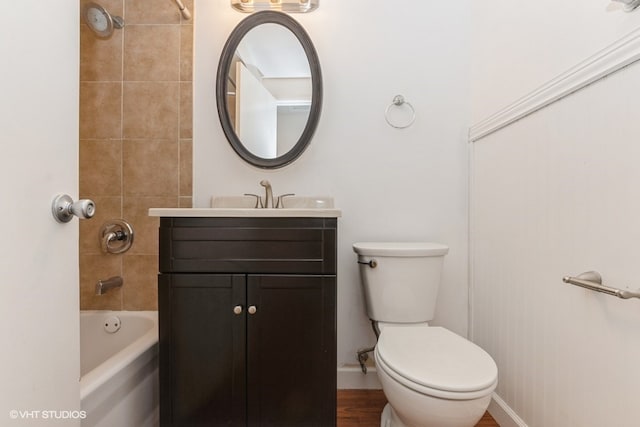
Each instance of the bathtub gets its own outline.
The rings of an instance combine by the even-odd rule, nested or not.
[[[158,323],[156,311],[129,312],[125,311],[80,311],[81,371],[80,386],[81,408],[87,415],[82,421],[82,427],[154,427],[159,425],[158,394]]]

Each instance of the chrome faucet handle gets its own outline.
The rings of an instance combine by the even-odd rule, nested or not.
[[[277,202],[275,207],[279,209],[285,208],[284,207],[284,198],[287,197],[291,196],[295,196],[295,193],[286,193],[288,194],[283,194],[279,196],[277,196]]]
[[[263,205],[262,200],[260,196],[256,194],[246,193],[244,193],[244,196],[251,196],[256,198],[256,203],[254,207],[255,208],[263,208]]]
[[[130,249],[134,240],[134,232],[132,226],[126,221],[122,219],[113,219],[103,224],[99,232],[99,236],[102,250],[104,253],[117,254],[123,253]]]

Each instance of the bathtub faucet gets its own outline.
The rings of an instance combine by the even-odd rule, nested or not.
[[[95,291],[96,289],[96,295],[102,295],[111,288],[122,287],[123,283],[123,278],[120,276],[115,276],[109,278],[105,280],[99,280],[96,284]]]

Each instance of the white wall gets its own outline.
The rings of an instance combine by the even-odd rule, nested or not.
[[[67,192],[76,198],[78,183],[78,126],[79,8],[77,0],[58,1],[55,7],[45,8],[40,0],[24,0],[11,5],[11,19],[6,19],[0,27],[0,55],[3,64],[0,85],[0,124],[3,152],[0,174],[0,188],[3,199],[0,220],[3,229],[0,245],[0,333],[3,343],[0,353],[0,426],[78,426],[80,421],[66,418],[63,412],[49,413],[63,418],[56,419],[33,413],[29,417],[12,419],[10,411],[66,411],[79,410],[78,228],[77,220],[65,225],[57,224],[52,217],[50,203],[58,192]]]
[[[605,284],[632,289],[640,288],[636,273],[640,206],[637,195],[640,124],[633,115],[640,103],[632,94],[640,90],[640,64],[636,63],[480,140],[471,145],[471,227],[472,333],[474,340],[491,353],[499,368],[498,402],[493,412],[502,426],[561,427],[637,426],[640,415],[636,401],[640,388],[640,371],[631,367],[640,356],[638,329],[640,322],[640,301],[627,301],[564,284],[560,278],[595,269],[603,275]],[[474,4],[474,39],[482,42],[473,47],[472,79],[474,123],[492,114],[609,45],[640,25],[640,11],[628,15],[606,2],[592,1],[546,1],[519,4],[517,9],[504,0],[502,7]]]
[[[620,4],[604,0],[540,0],[515,3],[511,0],[471,1],[473,34],[472,43],[472,123],[476,123],[532,91],[557,75],[597,52],[636,28],[640,23],[640,12],[624,13]]]
[[[312,144],[293,165],[274,171],[264,171],[245,164],[229,146],[219,125],[215,101],[215,73],[222,47],[228,34],[244,16],[232,10],[226,1],[201,1],[196,4],[198,10],[195,39],[194,126],[194,207],[208,206],[211,195],[230,195],[261,191],[258,182],[266,178],[271,181],[277,194],[292,192],[302,195],[332,195],[344,214],[339,221],[338,314],[338,365],[356,363],[355,350],[375,342],[364,311],[352,242],[368,240],[432,240],[449,244],[451,249],[446,261],[436,321],[464,335],[467,329],[467,157],[466,133],[468,118],[469,1],[453,2],[417,2],[408,7],[399,7],[393,2],[376,2],[375,7],[362,0],[323,0],[319,9],[309,15],[295,15],[310,35],[318,52],[323,73],[324,102],[321,120]],[[413,126],[403,130],[394,129],[385,123],[384,112],[396,94],[401,94],[416,108],[417,118]]]

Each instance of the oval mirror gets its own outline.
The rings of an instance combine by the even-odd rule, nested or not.
[[[299,157],[308,145],[318,124],[322,100],[322,83],[320,66],[317,54],[309,36],[298,22],[283,12],[262,11],[253,14],[241,21],[232,32],[224,46],[218,68],[216,88],[218,114],[224,132],[233,149],[247,162],[262,168],[277,168],[287,165]]]

